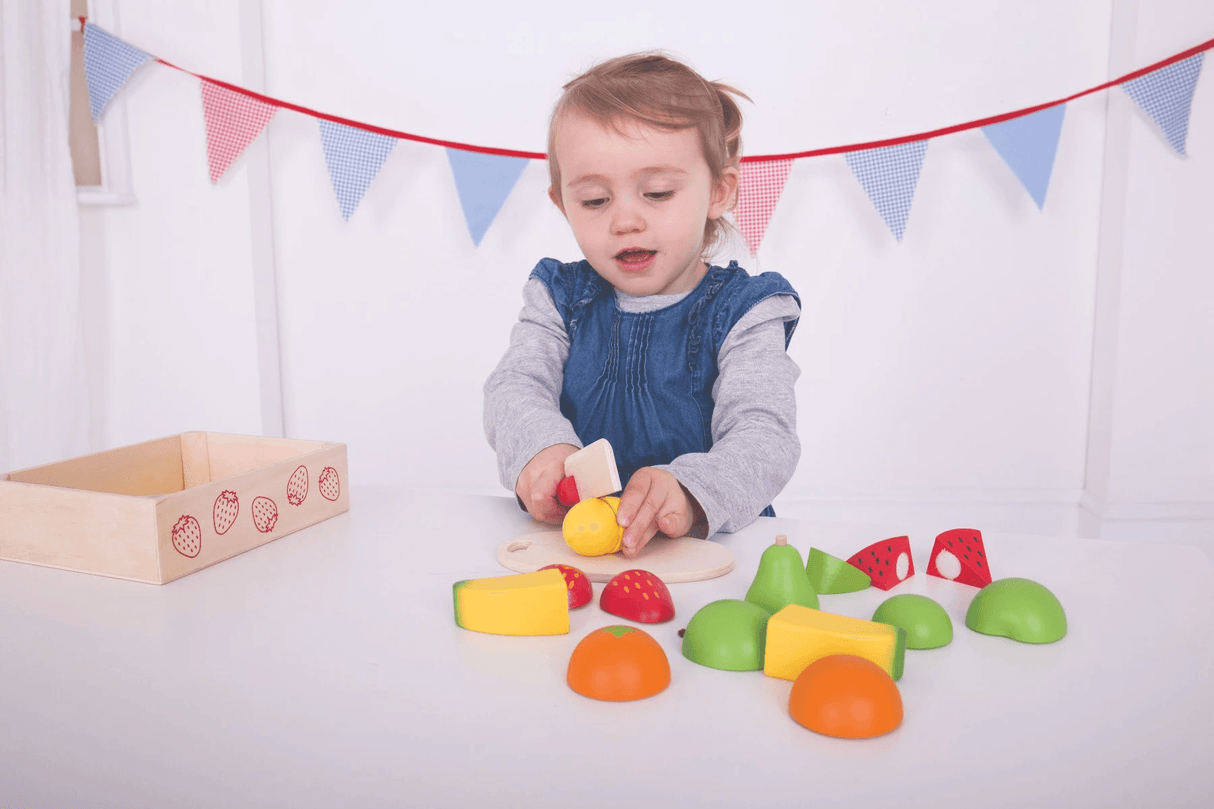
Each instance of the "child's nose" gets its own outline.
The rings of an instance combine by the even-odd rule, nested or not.
[[[612,222],[613,231],[618,234],[637,232],[644,229],[644,219],[636,204],[628,199],[620,202],[615,206]]]

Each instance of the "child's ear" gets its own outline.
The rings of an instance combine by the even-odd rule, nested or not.
[[[735,207],[739,187],[740,173],[737,167],[728,166],[723,169],[721,180],[716,185],[711,199],[708,215],[710,219],[716,219]]]
[[[548,194],[551,200],[557,208],[561,211],[562,215],[566,215],[561,196],[558,189],[551,186],[548,190]]]

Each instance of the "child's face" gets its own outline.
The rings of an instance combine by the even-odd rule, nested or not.
[[[565,215],[584,254],[593,268],[616,289],[638,296],[691,291],[707,270],[701,258],[705,223],[724,214],[737,186],[738,170],[728,167],[723,181],[714,187],[694,127],[669,132],[629,120],[621,126],[624,135],[575,110],[559,120],[554,148],[562,182],[559,192],[549,194]]]

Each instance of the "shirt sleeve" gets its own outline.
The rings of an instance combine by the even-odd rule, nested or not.
[[[711,424],[713,445],[707,453],[688,453],[659,468],[668,469],[700,503],[707,520],[707,534],[736,531],[750,524],[775,498],[791,478],[800,456],[800,444],[796,429],[795,383],[801,371],[786,351],[784,322],[798,318],[801,310],[793,296],[779,295],[762,300],[740,319],[726,337],[718,357],[719,376],[713,388],[714,408]]]
[[[569,354],[569,338],[562,319],[548,290],[542,281],[531,277],[523,287],[523,309],[511,332],[510,343],[503,357],[484,385],[483,423],[488,442],[497,454],[499,479],[506,488],[513,493],[519,475],[531,458],[544,449],[557,443],[567,443],[581,448],[581,443],[569,421],[561,414],[559,402],[565,365]]]

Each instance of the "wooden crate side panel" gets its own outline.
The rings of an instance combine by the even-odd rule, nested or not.
[[[206,433],[212,480],[254,471],[278,462],[320,450],[333,445],[322,442],[277,438],[246,436],[216,433]]]
[[[23,562],[144,582],[160,583],[155,527],[155,501],[0,480],[0,559]]]
[[[183,482],[186,489],[209,483],[212,479],[209,458],[207,434],[203,432],[190,432],[181,434],[180,439],[182,460]]]
[[[156,519],[159,537],[162,582],[171,581],[349,510],[346,447],[339,444],[326,449],[275,462],[261,469],[219,479],[158,501]],[[235,510],[231,506],[233,496],[239,505]]]
[[[11,473],[7,476],[10,480],[76,490],[134,496],[162,495],[180,491],[184,488],[180,439],[177,435]]]

